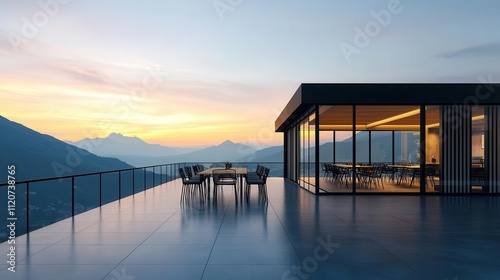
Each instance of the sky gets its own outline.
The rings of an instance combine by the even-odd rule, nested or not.
[[[0,115],[58,139],[77,141],[84,138],[104,137],[113,132],[139,137],[147,142],[171,146],[205,146],[218,144],[227,139],[260,147],[282,144],[283,135],[274,131],[274,121],[301,83],[433,82],[500,82],[500,2],[496,0],[469,1],[377,0],[366,1],[348,0],[283,0],[261,1],[237,0],[167,0],[123,1],[68,0],[14,1],[0,0]]]

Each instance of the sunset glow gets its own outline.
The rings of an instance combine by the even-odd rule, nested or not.
[[[380,29],[364,47],[356,46],[357,27],[362,31],[391,1],[369,1],[362,3],[347,1],[280,1],[266,2],[244,1],[222,15],[214,9],[211,1],[147,1],[143,2],[117,1],[9,1],[2,4],[0,23],[0,81],[1,115],[38,131],[60,139],[76,141],[89,137],[104,137],[113,132],[139,137],[147,142],[173,146],[205,146],[218,144],[228,139],[257,146],[282,145],[282,135],[274,132],[274,121],[301,82],[478,82],[481,76],[489,82],[499,82],[500,39],[494,26],[500,26],[497,1],[460,4],[450,0],[434,3],[399,1],[400,9],[380,24]],[[344,42],[358,49],[347,56],[341,47]]]

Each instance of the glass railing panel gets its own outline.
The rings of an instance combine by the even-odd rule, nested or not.
[[[10,194],[9,191],[8,186],[4,186],[0,187],[0,199],[1,205],[6,208],[0,210],[0,218],[2,222],[0,225],[0,243],[7,241],[11,235],[14,236],[19,236],[24,234],[27,232],[26,217],[26,184],[15,184],[15,189],[10,188]],[[9,228],[10,222],[14,222],[15,227]],[[8,220],[8,218],[16,218],[12,221]],[[12,217],[9,213],[15,214]]]
[[[102,203],[103,205],[114,201],[118,199],[119,197],[119,183],[118,172],[114,172],[110,173],[106,173],[102,174]]]
[[[134,181],[133,174],[133,170],[128,170],[130,171],[122,171],[120,177],[121,175],[121,198],[123,198],[129,196],[133,194],[133,185]]]
[[[29,203],[29,231],[32,231],[67,218],[72,216],[72,181],[71,177],[66,179],[55,179],[46,181],[30,183]]]
[[[91,175],[78,177],[75,177],[75,215],[76,215],[100,206],[100,178],[99,173],[95,175]]]
[[[89,210],[131,195],[179,178],[178,169],[199,164],[206,168],[225,168],[225,162],[186,162],[131,170],[115,171],[69,177],[64,179],[58,178],[31,181],[27,183],[16,184],[16,232],[17,236],[67,218],[73,214],[79,214]],[[257,164],[270,168],[270,177],[283,177],[283,162],[266,162],[262,163],[246,162],[234,162],[232,167],[246,167],[251,171],[255,171]],[[0,186],[0,202],[4,201],[4,206],[8,204],[9,195],[7,191],[8,186]],[[8,226],[4,223],[0,228],[0,243],[9,238]],[[29,198],[30,207],[29,216],[27,211],[26,194],[28,185],[30,193]],[[8,215],[8,210],[0,211],[0,218],[6,222]],[[75,192],[72,198],[72,188]]]
[[[147,168],[146,171],[146,189],[149,189],[153,187],[154,185],[153,177],[154,178],[153,168]]]
[[[134,189],[135,193],[141,192],[145,190],[145,182],[144,177],[145,179],[144,173],[145,175],[144,169],[136,169],[132,172],[134,172]]]

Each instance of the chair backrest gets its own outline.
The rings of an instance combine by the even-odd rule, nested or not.
[[[265,171],[265,167],[261,165],[259,165],[258,168],[257,173],[256,171],[257,175],[262,176],[263,172]]]
[[[179,173],[181,177],[183,182],[185,182],[186,178],[187,179],[183,168],[179,168]]]
[[[258,173],[260,171],[261,165],[259,164],[257,164],[255,171],[255,173]]]
[[[435,176],[437,174],[437,170],[436,166],[426,166],[426,175],[429,176]]]
[[[263,171],[262,178],[261,176],[263,182],[266,183],[268,175],[269,175],[270,170],[269,168],[265,168],[264,173]]]
[[[237,179],[236,174],[236,170],[234,169],[215,169],[212,171],[212,175],[214,183],[216,184],[219,182],[228,182],[226,181],[236,182]]]
[[[193,175],[192,170],[190,166],[187,166],[183,169],[185,169],[186,174],[188,178],[191,178]]]

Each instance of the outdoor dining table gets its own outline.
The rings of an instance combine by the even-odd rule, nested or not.
[[[240,194],[241,195],[242,194],[243,182],[243,177],[248,174],[248,169],[245,167],[237,167],[229,169],[226,169],[222,167],[218,167],[220,168],[211,168],[198,172],[197,175],[203,175],[208,176],[209,180],[208,181],[208,189],[210,193],[210,177],[212,176],[213,170],[228,170],[228,174],[230,170],[234,170],[236,171],[236,175],[239,176]]]

